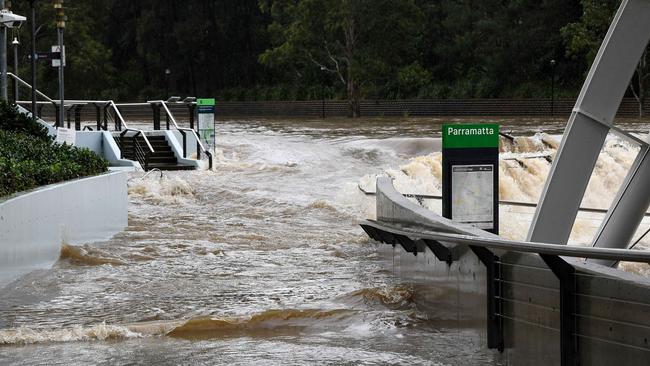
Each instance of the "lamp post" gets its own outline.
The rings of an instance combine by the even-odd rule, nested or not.
[[[322,107],[322,111],[321,116],[324,120],[325,118],[325,102],[324,87],[325,79],[323,75],[321,78],[321,93]],[[320,69],[322,73],[326,72],[327,69],[323,66],[320,66]]]
[[[64,65],[65,61],[63,43],[63,38],[66,18],[64,13],[63,0],[54,0],[53,6],[56,11],[56,21],[58,40],[58,47],[60,52],[59,73],[59,91],[60,99],[58,127],[64,127],[64,112],[65,108],[64,101],[65,103],[64,92]]]
[[[551,116],[554,116],[554,92],[555,74],[556,60],[552,59],[550,62],[551,67],[552,71],[551,86]]]
[[[15,76],[18,76],[18,47],[20,43],[17,38],[18,37],[14,37],[13,41],[12,41],[14,57],[13,71]],[[14,78],[13,82],[13,86],[14,102],[18,102],[17,101],[19,97],[18,86],[18,81]]]
[[[172,71],[168,68],[166,68],[165,71],[165,97],[163,98],[164,100],[168,99],[169,95],[169,79],[171,72]]]
[[[26,19],[25,17],[12,13],[10,9],[11,7],[11,1],[0,0],[0,90],[1,88],[0,94],[1,98],[6,101],[8,100],[8,92],[7,88],[8,84],[7,77],[7,28],[19,28]]]
[[[30,0],[31,22],[31,29],[30,33],[31,39],[31,106],[32,120],[36,121],[36,60],[36,47],[35,43],[36,37],[36,26],[35,28],[36,21],[35,0]]]
[[[7,28],[4,22],[1,26],[0,35],[0,84],[1,94],[2,100],[6,101],[8,100],[7,87],[7,56],[6,54],[7,50],[6,43]],[[6,6],[7,5],[4,0],[0,0],[0,8],[3,13],[7,11]]]

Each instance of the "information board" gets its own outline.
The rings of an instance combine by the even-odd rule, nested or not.
[[[60,58],[53,58],[51,59],[51,63],[52,67],[59,67],[61,64],[61,60],[63,61],[63,65],[65,68],[66,64],[65,51],[65,45],[63,46],[63,50],[61,53],[61,49],[58,45],[54,45],[52,46],[51,47],[51,54],[58,54]]]
[[[494,198],[493,179],[493,175],[494,169],[493,165],[488,164],[484,165],[451,165],[452,175],[451,179],[452,183],[451,198],[453,210],[452,211],[452,220],[471,224],[482,229],[492,229],[494,226],[494,211],[493,202]]]
[[[203,143],[209,146],[211,150],[215,148],[216,143],[215,124],[215,107],[216,103],[214,98],[203,98],[201,99],[197,99],[197,105],[199,137]]]
[[[498,124],[444,124],[442,132],[443,144],[443,190],[443,216],[457,222],[471,225],[498,234],[499,219],[498,210],[498,192],[499,128]]]
[[[76,131],[73,129],[71,129],[60,127],[58,128],[57,129],[57,134],[55,140],[55,142],[62,144],[74,145],[76,141]]]

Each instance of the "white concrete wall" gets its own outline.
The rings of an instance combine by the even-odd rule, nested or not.
[[[102,132],[98,131],[76,131],[75,146],[87,148],[94,152],[98,155],[106,157],[103,150]]]
[[[116,172],[47,186],[0,201],[0,287],[19,276],[35,269],[49,268],[59,257],[62,240],[72,244],[77,244],[107,239],[124,229],[127,225],[128,211],[127,174],[123,172]]]
[[[167,141],[170,145],[174,153],[177,158],[179,163],[186,165],[191,165],[196,167],[196,169],[206,169],[208,164],[200,160],[185,158],[183,158],[183,150],[182,137],[179,131],[163,130]],[[187,156],[190,157],[196,150],[196,140],[193,135],[188,133],[187,136]]]

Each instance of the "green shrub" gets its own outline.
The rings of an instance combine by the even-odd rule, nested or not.
[[[45,138],[40,134],[36,136],[28,135],[22,132],[0,130],[0,197],[10,194],[57,182],[98,174],[107,171],[108,162],[88,149],[54,143],[49,138]]]
[[[21,132],[43,139],[49,140],[53,139],[49,136],[46,128],[31,118],[24,114],[20,113],[16,105],[4,101],[0,101],[0,130]]]

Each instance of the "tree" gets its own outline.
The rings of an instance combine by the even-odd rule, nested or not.
[[[592,63],[597,53],[611,23],[616,11],[620,4],[620,0],[581,0],[583,10],[583,14],[579,21],[567,25],[561,30],[566,43],[566,55],[576,58],[584,57],[588,65]],[[638,63],[633,77],[629,86],[631,92],[638,104],[640,118],[645,115],[644,106],[647,95],[648,87],[648,79],[650,76],[650,65],[647,60],[648,52],[648,47],[646,47]]]
[[[350,116],[356,117],[360,115],[360,93],[362,88],[370,88],[387,78],[395,77],[399,67],[411,64],[416,57],[418,40],[423,31],[423,14],[413,0],[262,0],[259,5],[263,12],[271,15],[272,21],[268,28],[273,46],[260,55],[259,59],[262,64],[271,68],[287,68],[293,75],[319,81],[318,72],[324,72],[333,75],[344,88],[348,100]]]

